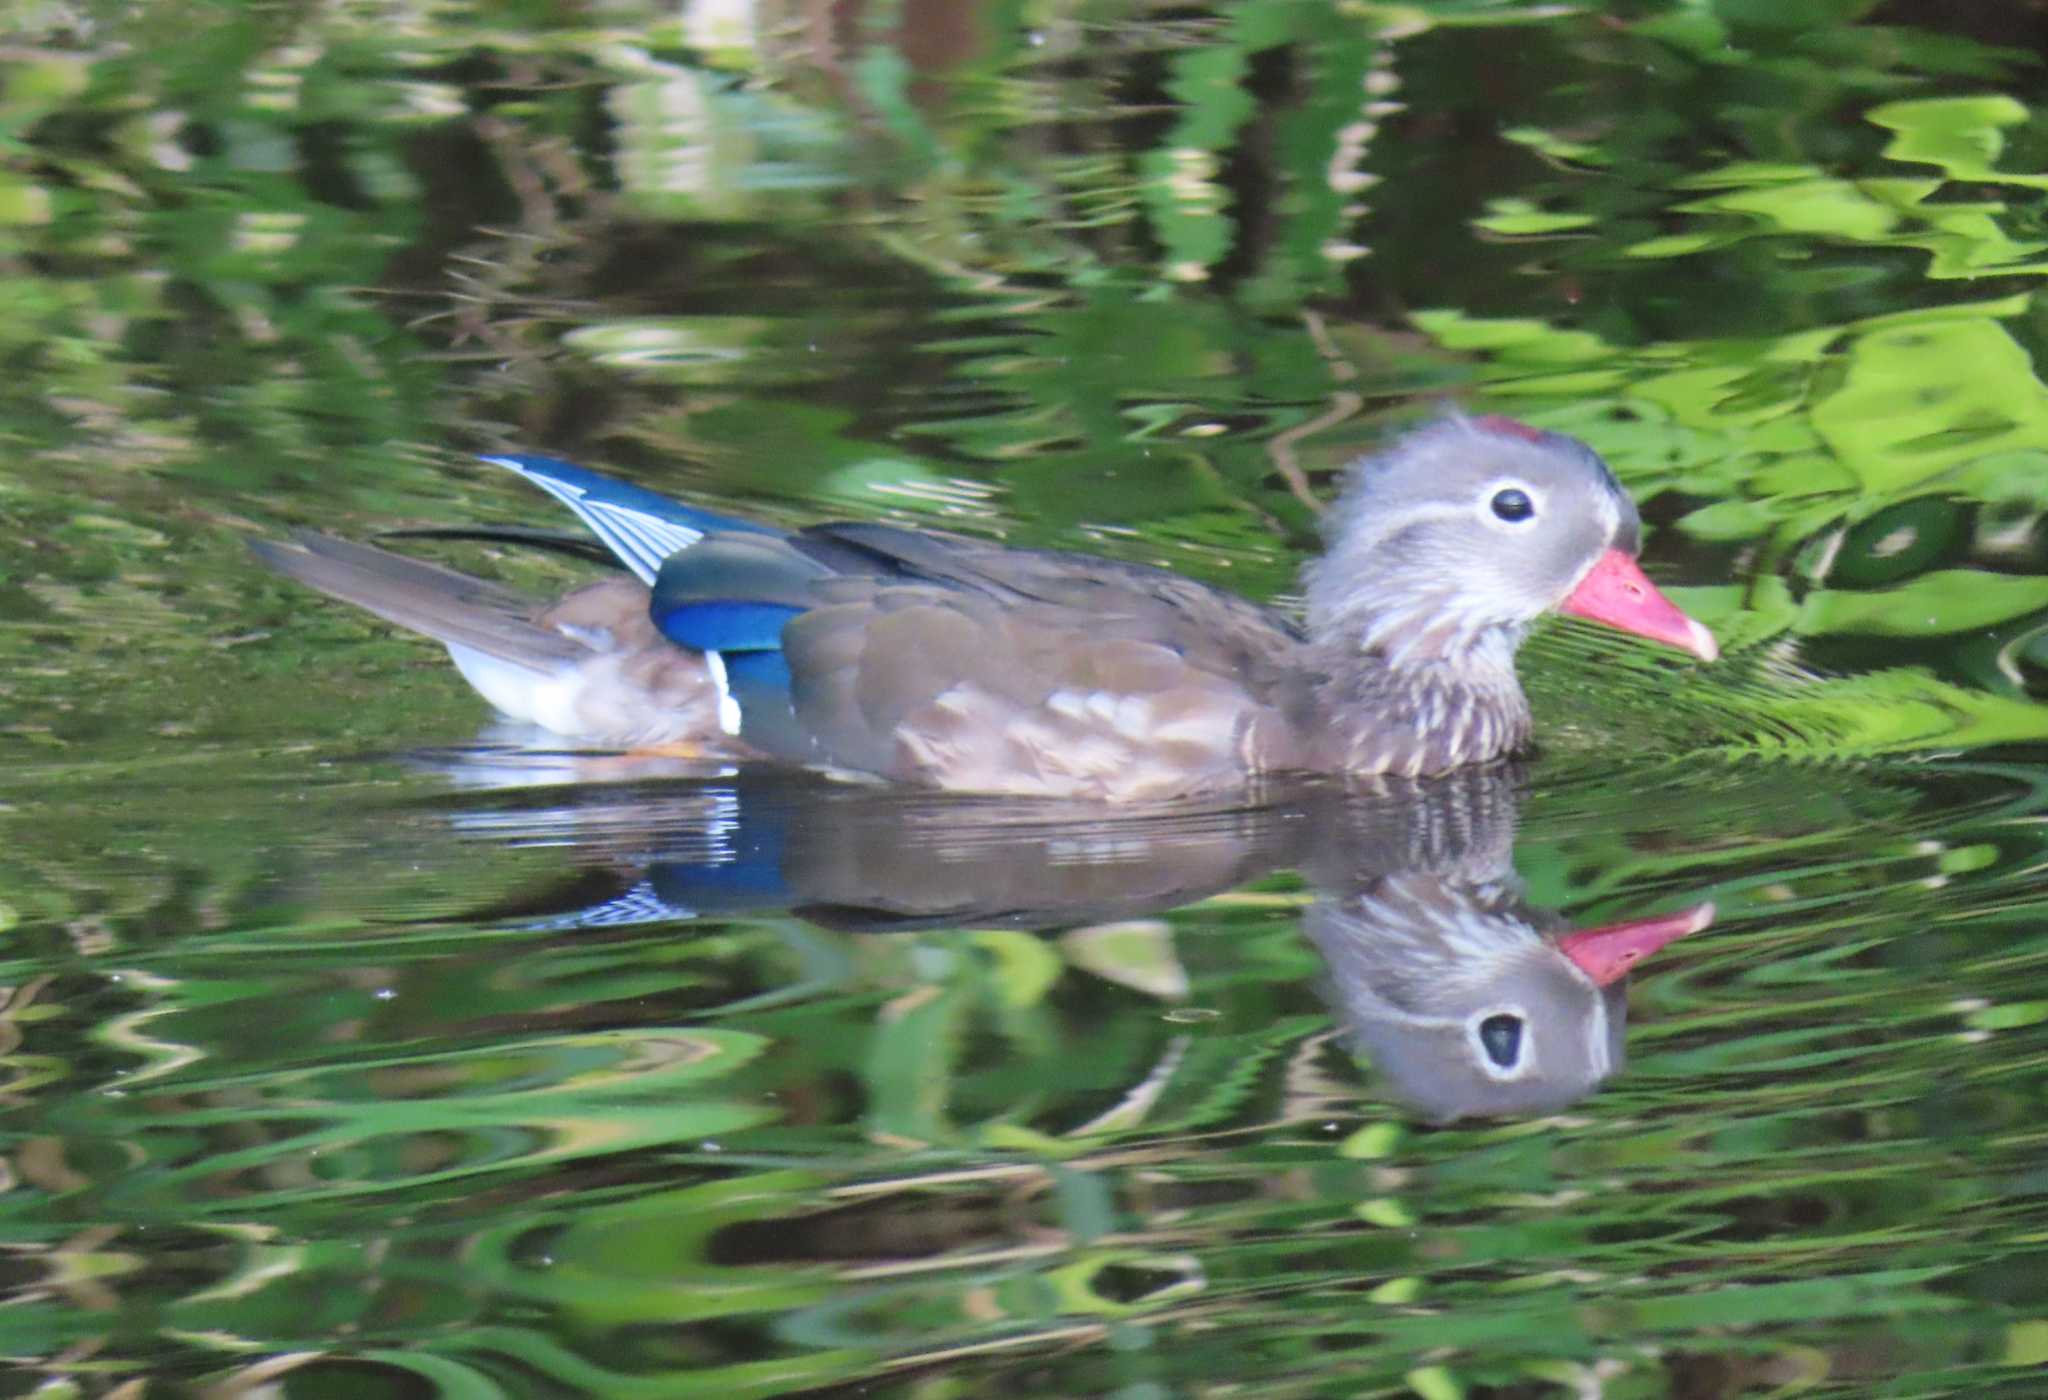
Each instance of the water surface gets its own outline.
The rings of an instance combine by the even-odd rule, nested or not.
[[[2031,1395],[2048,1360],[2044,851],[2048,811],[2048,389],[2041,381],[2048,141],[2036,14],[2002,6],[1671,4],[871,4],[263,11],[205,4],[30,12],[0,63],[0,518],[0,930],[7,1393],[55,1395],[1204,1395]],[[477,451],[546,450],[764,520],[894,519],[1164,564],[1263,598],[1285,597],[1343,463],[1451,402],[1589,439],[1644,505],[1647,569],[1719,634],[1728,658],[1704,669],[1572,625],[1546,628],[1523,661],[1544,747],[1523,769],[1409,791],[1302,791],[1115,817],[508,744],[434,648],[266,574],[244,536],[559,519]],[[1548,957],[1566,935],[1711,907],[1610,996],[1549,1003],[1477,1041],[1424,1026],[1430,994],[1498,947]],[[408,546],[538,592],[586,575],[576,561],[469,542]],[[1479,1055],[1513,1059],[1539,1098],[1505,1114]]]

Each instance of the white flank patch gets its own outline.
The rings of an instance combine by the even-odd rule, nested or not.
[[[718,717],[721,731],[730,736],[739,735],[742,722],[741,707],[731,692],[727,667],[718,651],[704,651],[706,669],[718,691]]]
[[[492,706],[509,717],[534,724],[564,737],[579,737],[580,726],[575,721],[575,700],[582,684],[578,669],[550,672],[540,672],[456,643],[443,643],[461,674]]]

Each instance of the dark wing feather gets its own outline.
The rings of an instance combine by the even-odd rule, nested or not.
[[[623,567],[615,555],[600,542],[584,535],[534,527],[480,525],[476,526],[440,526],[398,527],[377,531],[373,537],[378,540],[415,539],[467,541],[506,544],[560,554],[615,569]]]
[[[870,523],[835,523],[809,527],[790,538],[790,545],[837,574],[946,583],[1001,595],[1009,593],[1000,579],[987,572],[986,561],[1000,556],[1022,552],[960,536]]]
[[[1202,640],[1220,641],[1225,652],[1260,652],[1300,640],[1294,622],[1274,610],[1160,568],[1057,551],[1012,548],[963,537],[866,524],[815,526],[791,537],[788,543],[828,564],[834,572],[941,583],[1010,601],[1037,603],[1144,628],[1147,637],[1189,653],[1203,651]]]

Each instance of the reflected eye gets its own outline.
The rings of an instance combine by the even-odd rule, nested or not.
[[[1521,1017],[1505,1014],[1495,1014],[1482,1021],[1478,1029],[1479,1039],[1488,1058],[1498,1067],[1504,1069],[1514,1068],[1518,1061],[1523,1029]]]
[[[1490,504],[1493,513],[1501,520],[1512,523],[1528,520],[1534,513],[1533,503],[1524,491],[1514,488],[1508,488],[1499,491],[1492,496]]]

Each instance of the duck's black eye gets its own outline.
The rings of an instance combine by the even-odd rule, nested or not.
[[[1492,497],[1490,505],[1493,512],[1499,519],[1512,523],[1528,520],[1534,513],[1534,507],[1528,495],[1520,489],[1508,488],[1499,491]]]
[[[1479,1025],[1479,1039],[1488,1058],[1500,1069],[1511,1069],[1518,1063],[1523,1027],[1521,1018],[1507,1014],[1495,1014],[1484,1019]]]

